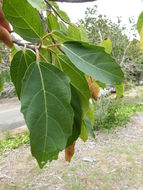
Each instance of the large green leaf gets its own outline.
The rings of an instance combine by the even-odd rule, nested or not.
[[[71,104],[74,111],[74,120],[73,127],[72,136],[70,136],[67,143],[67,147],[71,146],[74,142],[75,141],[76,141],[79,136],[81,132],[82,117],[82,113],[80,99],[78,94],[76,88],[74,88],[71,84],[71,92],[72,96],[71,100]]]
[[[48,159],[50,161],[56,158],[59,152],[63,150],[66,146],[68,138],[72,135],[73,117],[73,110],[70,104],[71,102],[71,97],[70,82],[68,77],[58,69],[54,66],[50,64],[41,62],[40,64],[33,63],[30,65],[27,71],[23,82],[23,86],[21,100],[21,110],[24,115],[25,120],[28,127],[30,131],[30,138],[31,150],[32,154],[37,160],[41,169],[46,163]]]
[[[143,50],[143,26],[140,32],[140,49]]]
[[[50,31],[50,32],[54,30],[58,30],[59,29],[58,20],[56,16],[51,13],[49,13],[47,17],[46,22],[48,26],[48,28]]]
[[[86,112],[86,117],[87,117],[91,124],[92,125],[94,125],[95,120],[94,122],[95,118],[94,117],[95,113],[94,115],[96,105],[94,100],[92,99],[90,102],[89,108],[87,114]]]
[[[67,13],[60,9],[57,3],[51,1],[51,3],[58,13],[62,19],[68,23],[70,23],[70,19],[67,14]]]
[[[72,39],[70,40],[81,41],[81,36],[80,29],[75,25],[73,24],[68,27],[68,31],[69,37]]]
[[[66,25],[61,21],[60,20],[58,24],[59,26],[59,30],[60,30],[66,33],[68,32],[68,29]]]
[[[143,12],[142,12],[139,17],[138,19],[137,26],[138,31],[140,35],[140,47],[142,51],[143,49]]]
[[[137,27],[139,34],[141,32],[143,25],[143,12],[142,12],[139,17],[137,23]]]
[[[81,37],[81,41],[88,42],[88,36],[87,38],[86,28],[82,25],[80,25],[80,29]]]
[[[61,68],[66,75],[68,75],[71,81],[71,83],[76,89],[79,95],[82,107],[83,114],[85,114],[87,111],[89,107],[89,103],[90,93],[88,84],[86,79],[83,73],[74,66],[68,58],[67,56],[63,55],[59,55],[59,59]]]
[[[71,40],[67,34],[67,33],[64,32],[60,30],[55,30],[57,31],[53,31],[52,34],[53,36],[58,42],[63,43],[66,41],[71,41]]]
[[[45,34],[44,28],[37,10],[32,7],[27,1],[28,0],[3,0],[3,8],[5,15],[8,20],[12,25],[14,29],[14,31],[18,34],[24,39],[31,42],[40,42],[41,36],[42,38]]]
[[[20,51],[15,54],[11,63],[10,71],[12,82],[14,83],[19,100],[21,95],[22,84],[23,78],[27,69],[30,64],[36,60],[36,56],[35,55],[32,51],[28,50],[27,51],[23,52],[25,51]]]
[[[88,131],[88,127],[87,129],[86,124],[84,120],[82,122],[81,130],[80,137],[85,143],[87,141],[89,132]]]
[[[45,5],[44,0],[28,0],[29,3],[35,8],[39,11],[42,11],[46,10],[46,3]]]
[[[88,132],[93,139],[95,139],[95,135],[93,127],[89,119],[86,117],[84,120],[86,126],[88,130]]]
[[[111,54],[112,50],[112,43],[110,39],[108,38],[107,38],[103,40],[100,45],[101,46],[105,48],[105,52],[109,54]]]
[[[101,47],[93,45],[87,44],[89,43],[70,41],[72,42],[65,42],[62,46],[63,51],[64,51],[74,65],[80,70],[86,74],[93,77],[94,78],[98,81],[102,82],[103,83],[110,84],[114,85],[123,83],[124,77],[123,73],[120,67],[110,55],[105,52],[103,47]]]

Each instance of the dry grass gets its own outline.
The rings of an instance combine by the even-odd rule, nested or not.
[[[6,158],[0,158],[0,184],[1,190],[11,190],[15,189],[20,190],[86,190],[119,190],[135,190],[133,189],[142,190],[143,188],[142,180],[143,178],[143,114],[138,114],[137,116],[133,117],[130,123],[124,128],[118,128],[111,133],[99,132],[96,135],[96,141],[89,140],[85,145],[81,140],[78,141],[76,147],[76,152],[71,163],[69,164],[64,161],[64,153],[61,153],[58,161],[55,161],[46,165],[46,167],[42,170],[39,169],[36,162],[32,157],[30,153],[29,147],[26,148],[22,147],[11,152],[7,152]],[[85,159],[89,161],[84,161],[85,157],[90,157]]]

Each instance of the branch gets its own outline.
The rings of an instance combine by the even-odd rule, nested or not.
[[[39,11],[39,15],[43,24],[44,28],[47,33],[51,33],[50,32],[45,21],[45,19],[43,13],[40,13]]]
[[[44,27],[47,33],[50,34],[51,33],[47,26],[47,25],[45,21],[44,15],[43,14],[39,12],[40,17]],[[56,44],[56,41],[52,35],[50,35],[51,38],[53,43]],[[60,51],[63,53],[64,53],[62,49],[58,46],[57,47],[59,50]],[[46,3],[46,0],[45,1]],[[52,6],[52,5],[51,4],[51,6]],[[50,55],[50,57],[51,57],[51,56]]]
[[[53,0],[53,1],[58,2],[62,2],[71,3],[79,3],[92,2],[97,0]],[[50,0],[51,2],[52,0]]]
[[[47,5],[49,5],[49,6],[55,13],[63,22],[69,25],[71,23],[69,23],[63,19],[53,6],[50,4],[48,0],[44,0]]]
[[[41,47],[39,46],[32,45],[28,43],[23,43],[23,42],[19,40],[13,39],[12,41],[13,43],[23,47],[25,47],[25,46],[30,49],[34,51],[35,53],[36,49],[38,49]]]

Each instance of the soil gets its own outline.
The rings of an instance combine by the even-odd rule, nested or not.
[[[43,170],[39,169],[38,165],[34,158],[32,158],[30,151],[29,146],[25,147],[21,147],[17,149],[12,151],[6,152],[5,157],[0,157],[0,189],[3,190],[73,190],[111,190],[113,189],[118,190],[122,190],[126,189],[131,190],[143,190],[143,119],[143,114],[139,113],[136,116],[132,117],[131,121],[124,127],[116,129],[109,133],[103,132],[96,132],[96,140],[89,139],[85,144],[80,139],[76,144],[76,152],[70,164],[64,161],[64,152],[61,153],[58,160],[47,164]]]
[[[96,140],[90,139],[85,143],[80,140],[77,141],[75,154],[70,164],[64,161],[64,152],[61,153],[58,160],[48,164],[41,170],[38,166],[36,160],[31,155],[29,146],[23,147],[24,146],[12,151],[8,151],[3,155],[0,156],[0,190],[143,190],[143,113],[138,113],[132,117],[130,121],[126,126],[115,129],[109,132],[96,132]],[[136,101],[137,103],[143,102],[143,96],[132,92],[132,102]],[[131,101],[131,96],[129,93],[125,98]],[[143,93],[143,88],[141,88],[141,93]]]

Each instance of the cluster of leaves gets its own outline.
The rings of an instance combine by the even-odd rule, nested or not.
[[[33,0],[3,0],[3,10],[6,18],[12,26],[15,33],[20,36],[22,40],[13,40],[14,45],[10,70],[11,77],[16,89],[17,95],[21,103],[21,112],[23,113],[25,121],[30,132],[30,142],[32,155],[36,158],[41,168],[45,165],[47,161],[51,161],[58,158],[58,153],[66,148],[66,154],[69,154],[68,161],[74,150],[75,141],[80,137],[86,142],[89,133],[93,134],[92,128],[93,118],[93,106],[88,104],[92,94],[95,99],[95,94],[99,92],[99,86],[113,85],[119,88],[119,94],[121,93],[124,76],[120,67],[108,52],[106,47],[97,46],[89,43],[86,34],[86,30],[82,25],[78,27],[70,22],[68,15],[64,12],[60,10],[58,6],[55,2],[46,0],[40,0],[37,2]]]
[[[143,54],[139,47],[139,43],[136,39],[136,26],[133,18],[131,18],[130,17],[128,26],[132,25],[131,26],[130,29],[131,33],[129,33],[129,31],[127,27],[123,26],[121,19],[118,16],[117,21],[117,23],[115,23],[108,18],[104,15],[100,15],[98,12],[98,8],[99,7],[95,6],[92,8],[87,8],[84,19],[79,22],[81,23],[86,27],[89,40],[91,42],[95,44],[100,44],[104,39],[108,38],[111,40],[112,44],[112,55],[120,65],[125,75],[126,81],[130,80],[137,83],[142,79],[143,67],[142,62],[143,64]],[[127,35],[127,31],[129,34],[129,36],[133,36],[135,38],[131,40]]]
[[[94,129],[97,130],[106,129],[110,129],[123,126],[124,125],[128,123],[132,115],[136,113],[137,112],[143,111],[143,105],[136,104],[130,103],[126,103],[122,101],[118,101],[114,99],[102,97],[103,98],[98,99],[98,100],[96,103],[95,112],[95,116]]]

